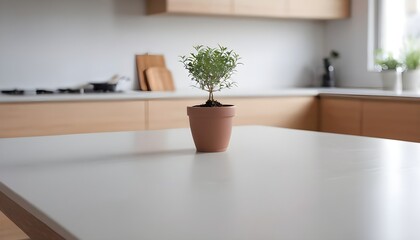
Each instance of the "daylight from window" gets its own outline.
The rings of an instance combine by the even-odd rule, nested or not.
[[[378,12],[379,16],[378,18],[379,22],[378,41],[378,46],[385,51],[391,53],[394,57],[398,58],[402,56],[406,48],[411,47],[410,45],[419,44],[420,40],[420,0],[378,0]]]

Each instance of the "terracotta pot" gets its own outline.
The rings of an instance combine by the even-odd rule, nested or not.
[[[236,107],[232,105],[226,105],[222,107],[187,107],[187,113],[189,117],[190,125],[191,130],[195,145],[198,152],[222,152],[226,150],[229,144],[231,133],[233,115],[234,117]]]

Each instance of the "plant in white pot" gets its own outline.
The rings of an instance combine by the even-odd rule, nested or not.
[[[375,61],[376,67],[377,67],[381,74],[383,90],[385,90],[400,91],[401,87],[400,76],[400,72],[398,71],[402,64],[398,60],[393,57],[391,53],[386,53],[381,49],[377,49],[375,55]]]
[[[240,58],[238,54],[220,45],[215,48],[200,46],[193,47],[197,51],[187,56],[181,56],[181,61],[188,72],[192,80],[195,84],[194,86],[209,93],[208,98],[204,104],[187,107],[187,113],[189,117],[191,131],[197,151],[202,152],[221,152],[227,149],[230,139],[232,124],[232,119],[235,114],[235,106],[222,104],[214,99],[214,93],[226,88],[230,88],[237,84],[231,80],[232,75],[236,72],[236,68],[239,63],[238,61]]]
[[[408,91],[419,91],[420,89],[420,48],[412,48],[408,50],[407,49],[404,59],[405,70],[402,74],[402,82],[403,90]]]

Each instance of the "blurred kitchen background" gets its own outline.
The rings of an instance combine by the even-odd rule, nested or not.
[[[322,72],[322,60],[333,49],[340,53],[340,57],[335,63],[337,87],[381,87],[380,76],[369,70],[370,61],[369,54],[376,46],[369,40],[374,34],[371,24],[370,6],[375,0],[351,0],[351,18],[334,20],[294,19],[224,16],[186,15],[146,15],[146,0],[30,0],[0,0],[0,89],[15,88],[44,88],[73,87],[87,82],[108,80],[115,74],[129,77],[132,81],[125,87],[129,89],[138,89],[135,54],[164,54],[167,66],[172,72],[177,90],[190,89],[191,82],[179,61],[179,56],[191,53],[193,45],[201,44],[215,46],[219,43],[233,49],[241,55],[243,64],[234,77],[241,89],[303,87],[319,86]]]

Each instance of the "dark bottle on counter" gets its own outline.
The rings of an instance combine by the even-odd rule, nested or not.
[[[322,85],[320,86],[325,87],[335,87],[335,80],[334,71],[334,67],[330,62],[328,58],[324,58],[324,67],[325,73],[323,74]]]
[[[336,59],[340,56],[338,52],[334,50],[333,49],[330,53],[330,56],[323,59],[324,64],[324,68],[325,72],[323,75],[322,82],[322,87],[334,87],[336,86],[335,71],[334,67],[331,63],[331,60],[329,59]]]

